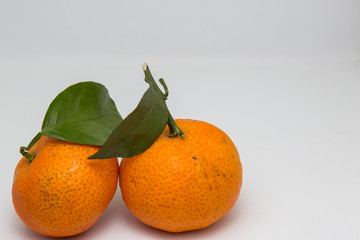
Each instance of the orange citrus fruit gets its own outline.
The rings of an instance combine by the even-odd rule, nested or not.
[[[122,159],[120,166],[120,184],[123,200],[130,211],[140,220],[149,226],[171,232],[179,232],[200,229],[208,226],[224,216],[234,205],[239,195],[242,183],[242,167],[237,149],[229,137],[223,131],[212,125],[201,121],[180,119],[175,121],[178,126],[186,135],[184,139],[180,137],[170,138],[168,126],[162,134],[148,150],[134,157]]]
[[[18,164],[15,171],[13,182],[12,194],[13,204],[18,215],[27,226],[33,230],[43,235],[55,237],[61,237],[70,236],[81,233],[91,227],[97,220],[106,208],[113,197],[117,187],[118,175],[118,163],[117,158],[102,160],[90,160],[86,158],[95,153],[100,147],[72,143],[52,138],[43,135],[38,142],[33,145],[29,152],[36,155],[31,162],[27,162],[27,158],[23,157]]]

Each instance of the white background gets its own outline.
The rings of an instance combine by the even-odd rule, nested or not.
[[[189,118],[207,121],[221,128],[233,139],[239,150],[244,169],[243,189],[235,206],[223,219],[203,230],[177,234],[171,234],[147,227],[132,216],[123,203],[119,191],[99,221],[88,232],[69,239],[296,239],[360,239],[360,149],[360,0],[323,0],[159,1],[96,1],[84,0],[38,1],[0,0],[0,105],[1,109],[0,140],[2,161],[1,172],[0,226],[3,239],[48,239],[29,230],[16,215],[11,202],[11,188],[14,169],[20,158],[19,147],[27,144],[40,129],[43,117],[50,102],[57,94],[68,86],[79,81],[92,80],[105,84],[123,117],[133,110],[147,87],[143,80],[141,65],[146,61],[156,78],[164,77],[170,90],[168,104],[174,118]]]

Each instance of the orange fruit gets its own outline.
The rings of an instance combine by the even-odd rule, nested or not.
[[[128,209],[140,220],[149,226],[171,232],[180,232],[204,228],[215,222],[226,214],[234,205],[239,195],[242,183],[242,167],[237,149],[229,137],[223,131],[212,125],[201,121],[180,119],[175,121],[178,126],[186,135],[184,139],[180,137],[170,138],[168,126],[162,134],[148,150],[134,157],[122,159],[120,166],[120,185],[123,199]]]
[[[12,196],[13,204],[18,215],[27,226],[33,230],[43,235],[54,237],[60,237],[71,236],[83,232],[92,226],[97,220],[106,208],[113,197],[117,187],[118,175],[118,163],[117,158],[102,160],[90,160],[86,158],[95,153],[100,147],[72,143],[52,138],[43,135],[38,142],[34,144],[29,153],[36,154],[33,160],[29,164],[24,156],[20,161],[16,168],[13,181]]]

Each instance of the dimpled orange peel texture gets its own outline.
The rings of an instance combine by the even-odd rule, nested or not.
[[[98,151],[99,147],[72,143],[52,138],[43,135],[38,142],[28,151],[36,157],[29,163],[25,157],[21,159],[16,168],[13,181],[12,196],[14,206],[19,216],[26,225],[33,230],[43,235],[55,237],[63,237],[75,235],[85,231],[94,224],[104,211],[113,197],[117,187],[118,171],[118,162],[116,158],[101,160],[90,160],[86,158]]]
[[[239,195],[242,183],[242,167],[237,149],[229,137],[223,131],[212,125],[201,121],[180,119],[175,121],[178,126],[186,135],[184,139],[180,137],[169,138],[169,130],[167,126],[162,134],[151,147],[144,152],[133,157],[122,159],[120,166],[120,185],[124,202],[130,211],[140,220],[149,226],[171,232],[180,232],[204,228],[215,222],[225,215],[234,205]]]

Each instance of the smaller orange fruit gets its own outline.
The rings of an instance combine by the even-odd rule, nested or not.
[[[120,166],[120,185],[124,202],[130,211],[140,220],[149,226],[171,232],[180,232],[204,228],[215,222],[226,214],[234,205],[239,195],[242,183],[242,167],[237,149],[231,140],[223,131],[212,125],[201,121],[180,119],[175,121],[178,126],[186,135],[184,139],[180,137],[174,138],[169,138],[169,131],[167,127],[162,134],[148,150],[134,157],[122,159]]]
[[[16,168],[13,181],[12,196],[13,204],[18,215],[27,226],[33,230],[43,235],[54,237],[63,237],[75,235],[85,231],[94,224],[106,208],[113,197],[117,187],[118,171],[118,163],[117,158],[102,160],[88,160],[87,157],[95,153],[100,147],[72,143],[52,138],[43,135],[38,142],[34,144],[29,153],[36,154],[33,160],[29,164],[25,156],[21,159]]]

